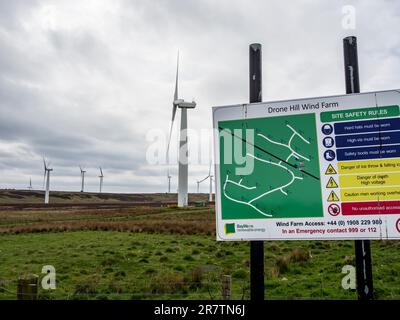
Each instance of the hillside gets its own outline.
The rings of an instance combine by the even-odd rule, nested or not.
[[[166,203],[170,202],[173,203],[177,201],[177,193],[134,193],[130,194],[120,193],[105,193],[73,192],[51,191],[50,194],[50,203],[80,204],[87,203],[95,204],[96,203],[131,203],[143,202],[150,203],[159,202]],[[44,197],[44,191],[38,190],[14,190],[0,190],[0,204],[38,204],[43,203]],[[208,201],[208,194],[198,193],[200,194],[189,194],[189,202],[204,201]]]

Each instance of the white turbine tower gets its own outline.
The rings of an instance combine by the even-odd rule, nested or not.
[[[172,119],[170,131],[169,139],[167,147],[167,163],[169,158],[169,149],[171,140],[171,136],[177,108],[181,108],[180,136],[179,148],[178,181],[178,207],[186,207],[188,204],[188,154],[187,121],[187,109],[192,109],[196,107],[196,103],[194,101],[190,102],[186,102],[182,99],[178,99],[178,83],[179,61],[179,53],[178,51],[176,76],[174,98],[172,112]]]
[[[83,170],[81,166],[79,166],[81,174],[81,192],[84,192],[84,185],[85,175],[86,171]]]
[[[197,193],[199,193],[199,186],[201,182],[202,181],[196,181],[197,185]]]
[[[54,170],[51,168],[49,168],[50,164],[50,162],[48,163],[46,163],[46,161],[43,157],[44,167],[44,175],[45,193],[45,199],[44,203],[47,204],[49,203],[49,198],[50,180],[50,172]]]
[[[31,190],[33,189],[32,184],[31,178],[30,177],[29,187],[28,185],[28,190],[32,191]]]
[[[209,186],[209,202],[213,201],[212,185],[213,181],[213,175],[211,173],[211,163],[210,161],[209,174],[210,183]]]
[[[168,193],[170,193],[171,189],[171,178],[172,176],[170,174],[169,169],[167,174],[168,184]]]
[[[212,202],[213,200],[212,186],[213,180],[213,176],[210,176],[210,183],[209,198],[209,202]]]
[[[100,193],[102,193],[103,179],[104,177],[103,172],[101,167],[99,167],[100,171],[100,177],[99,175],[100,181]]]

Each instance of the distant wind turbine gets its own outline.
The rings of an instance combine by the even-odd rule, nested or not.
[[[209,171],[208,175],[206,177],[199,181],[197,181],[197,193],[199,193],[199,185],[204,181],[208,179],[209,179],[210,182],[209,187],[209,200],[211,203],[212,199],[212,187],[213,175],[211,173],[211,163],[210,161]]]
[[[167,164],[169,157],[169,151],[173,126],[177,110],[177,107],[181,109],[180,135],[179,150],[178,178],[178,207],[184,207],[188,206],[188,156],[187,152],[188,148],[187,127],[187,109],[193,109],[196,107],[196,103],[194,101],[190,102],[186,102],[182,99],[178,99],[178,84],[179,62],[179,53],[178,51],[177,61],[177,65],[174,97],[172,109],[172,118],[169,137],[167,148]],[[169,177],[169,170],[168,175]]]
[[[101,167],[99,167],[100,171],[100,177],[99,175],[100,181],[100,193],[102,192],[103,180],[104,177],[103,172]]]
[[[209,170],[210,178],[209,193],[209,202],[212,202],[213,200],[212,186],[213,182],[214,178],[213,180],[213,175],[211,175],[211,166],[210,168],[210,172]]]
[[[208,174],[210,178],[210,193],[208,197],[208,201],[211,202],[212,200],[212,183],[214,179],[213,180],[214,176],[211,173],[211,160],[210,162],[210,166],[208,170]]]
[[[29,184],[28,189],[31,191],[33,187],[32,186],[32,182],[30,177],[30,181]]]
[[[167,173],[168,185],[168,193],[172,192],[171,191],[171,176],[169,171],[169,169]]]
[[[50,167],[50,162],[48,163],[47,164],[45,158],[43,158],[44,168],[44,179],[43,184],[45,184],[45,202],[43,203],[48,204],[49,202],[49,198],[50,180],[50,172],[54,170],[53,169],[48,167]]]
[[[84,185],[85,175],[86,171],[83,170],[81,166],[79,166],[81,174],[81,192],[84,192]]]

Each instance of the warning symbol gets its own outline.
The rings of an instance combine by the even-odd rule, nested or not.
[[[338,197],[334,191],[331,191],[330,195],[328,197],[327,201],[330,202],[340,201]]]
[[[327,169],[325,173],[325,175],[330,175],[337,174],[337,173],[333,166],[330,164]]]
[[[337,216],[340,212],[340,207],[336,204],[331,204],[330,206],[329,204],[328,211],[331,216]]]
[[[330,177],[330,178],[326,186],[326,188],[337,188],[338,186],[337,182],[335,181],[333,177]]]

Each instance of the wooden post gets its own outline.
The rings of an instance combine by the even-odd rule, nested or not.
[[[231,276],[229,275],[223,275],[222,280],[222,299],[225,300],[230,300],[231,298],[231,282],[232,284]]]
[[[37,300],[38,296],[38,282],[39,278],[38,275],[33,274],[29,274],[29,275],[20,276],[18,280],[17,291],[17,299],[20,300]]]

